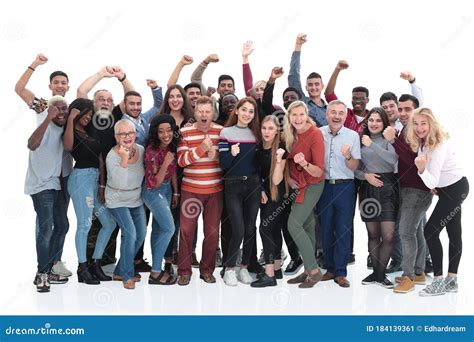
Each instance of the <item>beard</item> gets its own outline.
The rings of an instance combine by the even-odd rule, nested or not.
[[[113,113],[109,110],[105,109],[101,109],[96,112],[96,115],[98,115],[100,119],[108,119],[112,114]]]

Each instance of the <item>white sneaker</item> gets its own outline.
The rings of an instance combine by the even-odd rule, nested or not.
[[[248,271],[246,268],[241,268],[238,275],[238,280],[245,284],[250,284],[254,281],[253,280]]]
[[[234,269],[229,269],[231,270],[226,270],[223,279],[225,284],[229,286],[237,286],[238,282],[236,275],[236,273]]]
[[[55,274],[61,276],[65,277],[69,277],[72,276],[72,272],[66,268],[65,263],[66,262],[58,261],[53,265],[51,272]]]

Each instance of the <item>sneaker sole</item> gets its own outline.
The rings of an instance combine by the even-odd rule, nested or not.
[[[429,294],[422,293],[420,291],[419,295],[422,297],[426,297],[439,296],[447,294],[445,293]]]
[[[414,287],[408,290],[398,290],[394,288],[393,291],[395,293],[405,294],[410,292],[416,289]]]
[[[377,282],[373,281],[370,282],[366,281],[361,281],[362,286],[363,285],[367,285],[374,284]]]
[[[74,274],[70,273],[62,273],[53,271],[50,273],[52,273],[59,276],[66,277],[67,277],[67,278],[72,276]]]
[[[50,292],[50,288],[43,289],[41,288],[37,288],[37,292],[40,293]]]
[[[375,283],[378,285],[384,288],[389,289],[393,289],[394,287],[394,285],[386,285],[379,283]]]
[[[304,265],[300,265],[295,271],[291,271],[291,272],[284,271],[284,274],[287,275],[294,275],[298,273],[299,271],[303,266]]]

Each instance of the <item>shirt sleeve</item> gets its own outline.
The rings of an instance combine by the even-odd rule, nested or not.
[[[249,96],[248,91],[253,88],[253,78],[251,70],[249,63],[247,63],[242,65],[243,67],[243,78],[244,84],[245,96]]]
[[[196,161],[203,157],[206,153],[202,150],[200,145],[197,147],[190,147],[188,143],[188,138],[184,133],[181,141],[178,146],[177,152],[178,156],[178,165],[183,168],[194,163]]]
[[[426,186],[430,189],[436,188],[439,183],[441,172],[446,156],[448,150],[446,144],[444,143],[435,150],[427,152],[428,158],[428,162],[424,171],[421,175],[418,171],[420,177],[423,181]],[[423,155],[419,151],[418,155]]]
[[[304,94],[301,83],[300,74],[301,65],[300,62],[301,52],[299,51],[294,51],[291,57],[290,66],[290,71],[288,75],[288,85],[297,89],[301,96],[306,99],[306,97]]]
[[[219,143],[219,160],[220,166],[223,170],[227,170],[231,165],[234,158],[231,153],[230,150],[230,146],[231,146],[225,135],[225,130],[224,128],[221,132]]]

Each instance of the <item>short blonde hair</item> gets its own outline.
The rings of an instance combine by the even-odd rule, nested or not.
[[[126,125],[132,128],[133,131],[136,132],[136,129],[134,124],[130,121],[126,119],[122,119],[115,123],[114,128],[114,134],[118,134],[118,132],[121,127]]]
[[[414,121],[415,117],[421,116],[425,117],[428,121],[429,127],[429,131],[427,135],[423,144],[423,148],[426,148],[430,150],[434,150],[440,144],[445,140],[449,138],[449,134],[445,131],[435,117],[432,111],[428,108],[417,108],[410,117],[408,121],[406,135],[406,140],[413,152],[417,152],[422,144],[420,139],[417,136],[414,129]]]

